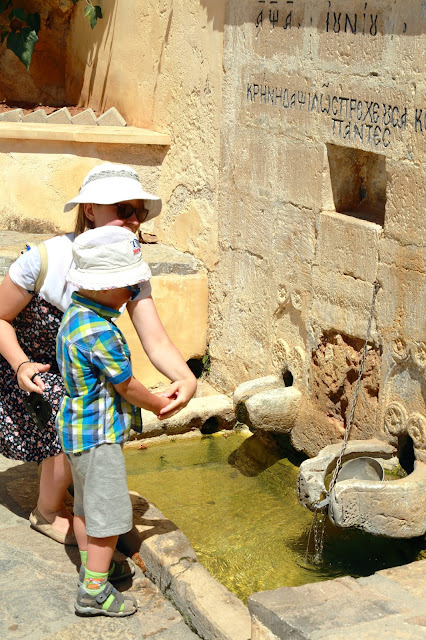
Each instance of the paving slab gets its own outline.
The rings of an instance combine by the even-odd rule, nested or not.
[[[121,619],[104,617],[84,618],[76,616],[73,605],[76,593],[79,562],[79,553],[76,547],[65,546],[57,543],[30,528],[27,516],[36,503],[38,484],[37,467],[36,463],[19,463],[0,456],[0,612],[0,639],[5,640],[75,640],[75,638],[113,640],[137,640],[147,638],[151,640],[196,640],[199,636],[188,627],[182,616],[136,565],[134,579],[122,584],[119,590],[131,593],[137,599],[139,610],[135,615]],[[123,559],[123,555],[116,551],[116,559]]]
[[[366,578],[345,577],[314,584],[309,584],[298,587],[288,587],[252,594],[247,602],[253,619],[252,629],[252,640],[270,640],[291,638],[295,640],[354,640],[384,638],[415,640],[426,637],[426,559],[403,566],[384,570]]]

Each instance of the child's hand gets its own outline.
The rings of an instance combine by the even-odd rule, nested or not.
[[[161,393],[172,401],[167,407],[162,409],[160,413],[160,419],[166,419],[176,414],[187,405],[195,393],[197,386],[197,382],[194,376],[190,377],[190,378],[179,380],[173,383]]]
[[[157,402],[155,403],[156,409],[152,411],[156,414],[158,419],[164,419],[164,417],[159,413],[172,402],[172,399],[165,396],[161,392],[159,393],[153,393],[152,395],[156,396],[156,397],[160,402],[155,401]]]

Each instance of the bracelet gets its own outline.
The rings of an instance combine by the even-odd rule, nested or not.
[[[22,365],[26,363],[31,363],[31,361],[24,361],[20,363],[15,373],[15,377],[17,377],[18,373],[19,370]]]

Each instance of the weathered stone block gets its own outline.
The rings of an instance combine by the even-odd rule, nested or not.
[[[406,245],[413,245],[419,247],[426,247],[426,223],[423,208],[419,203],[426,202],[426,173],[424,167],[417,169],[412,162],[402,163],[395,159],[390,164],[389,168],[388,193],[386,209],[386,234],[392,238],[398,240],[403,256]],[[421,251],[418,258],[421,259]]]
[[[312,285],[315,292],[311,313],[317,323],[324,331],[335,330],[349,336],[360,338],[365,340],[373,293],[373,283],[365,282],[347,275],[336,274],[322,266],[312,268]],[[377,335],[375,324],[373,320],[371,339],[376,341]],[[379,297],[383,295],[383,292],[379,292]]]
[[[232,400],[225,395],[217,395],[193,398],[186,407],[170,418],[160,421],[150,412],[142,410],[143,424],[143,435],[146,437],[153,437],[167,433],[168,435],[184,433],[194,429],[205,429],[211,432],[224,429],[231,429],[235,426],[236,420]]]
[[[18,122],[22,121],[23,117],[23,110],[21,108],[10,110],[0,113],[0,122]]]
[[[344,481],[337,483],[331,495],[329,515],[332,521],[338,526],[344,528],[357,527],[375,535],[381,535],[397,538],[410,538],[424,535],[426,531],[426,464],[416,460],[414,471],[406,477],[392,482],[370,482],[354,480]]]
[[[22,117],[22,121],[25,123],[46,123],[47,119],[47,117],[46,113],[44,109],[38,109]]]
[[[249,611],[267,628],[280,639],[294,638],[298,640],[307,640],[318,636],[326,638],[337,628],[341,634],[355,625],[382,619],[390,615],[409,613],[410,609],[405,605],[391,599],[373,589],[360,585],[354,578],[344,577],[322,583],[310,584],[298,587],[286,587],[271,591],[266,591],[252,594],[248,600]]]
[[[169,571],[171,577],[168,595],[180,612],[187,616],[201,637],[207,640],[249,640],[251,626],[250,615],[246,607],[238,598],[222,585],[213,580],[205,568],[199,562],[172,566]]]
[[[252,615],[251,622],[251,640],[281,640],[274,634],[255,617],[257,616]]]
[[[401,339],[407,342],[411,340],[416,341],[425,341],[425,315],[423,306],[420,302],[426,300],[426,279],[423,272],[419,272],[415,270],[409,271],[405,269],[390,265],[380,264],[378,272],[378,278],[383,287],[379,293],[377,301],[377,313],[379,314],[382,333],[389,339],[396,331]]]
[[[64,108],[59,109],[48,115],[46,119],[47,123],[54,124],[72,124],[72,117],[67,107],[62,107]]]
[[[249,397],[245,404],[248,419],[248,423],[252,428],[281,433],[287,433],[292,429],[297,415],[302,396],[301,392],[294,387],[284,387],[277,389],[269,389],[255,394]]]
[[[336,213],[321,213],[318,219],[318,229],[316,261],[329,271],[360,279],[370,283],[374,282],[377,276],[379,239],[381,235],[381,227],[349,216]]]
[[[337,460],[342,448],[342,442],[326,446],[314,457],[304,461],[300,465],[297,483],[297,490],[299,502],[306,507],[310,508],[325,497],[326,492],[325,479],[328,474],[333,471]],[[370,439],[366,441],[354,440],[349,440],[346,446],[343,462],[364,455],[375,458],[391,458],[396,452],[395,447],[383,441]]]
[[[234,391],[233,398],[234,407],[237,408],[240,403],[247,401],[249,397],[259,392],[271,389],[279,388],[283,386],[283,379],[277,376],[272,375],[247,381],[238,386]]]
[[[88,108],[72,117],[72,124],[85,126],[87,125],[91,126],[93,125],[97,126],[97,120],[96,115],[92,109]]]
[[[125,126],[128,124],[124,118],[114,106],[107,110],[107,111],[97,118],[97,124],[100,126]]]

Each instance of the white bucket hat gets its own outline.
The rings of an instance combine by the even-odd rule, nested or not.
[[[146,221],[155,217],[161,212],[162,202],[160,198],[143,190],[138,174],[130,166],[110,163],[103,163],[91,169],[84,179],[78,195],[64,205],[64,212],[70,211],[79,203],[112,204],[134,199],[143,200],[148,213]]]
[[[95,291],[120,288],[137,284],[149,280],[152,272],[142,258],[141,246],[136,236],[130,231],[123,227],[109,225],[86,231],[77,237],[73,243],[72,252],[76,267],[70,269],[66,277],[68,282],[79,288]]]

